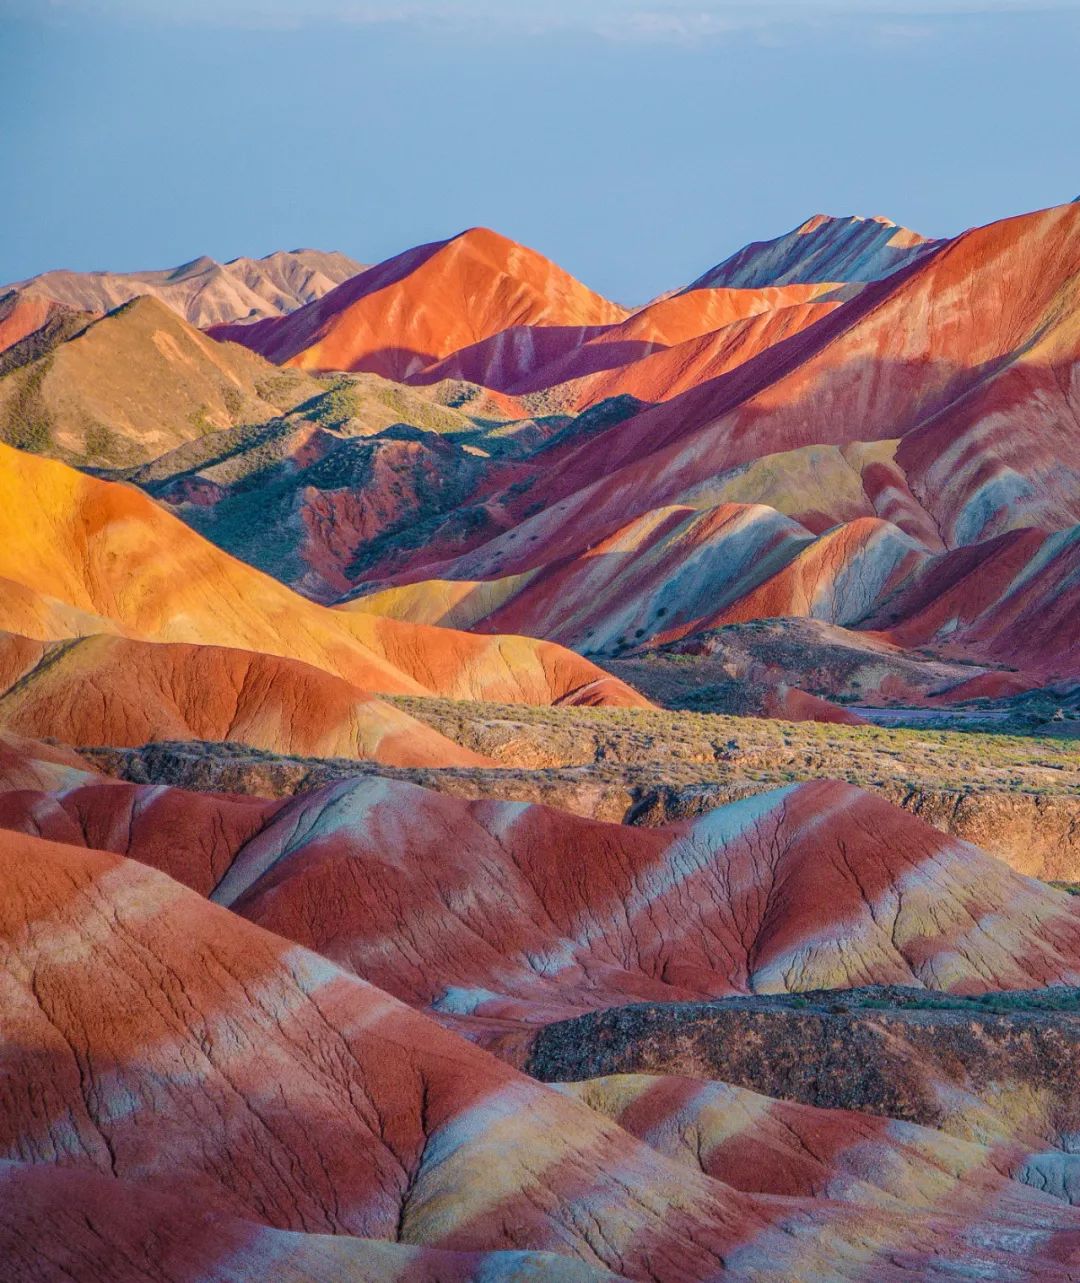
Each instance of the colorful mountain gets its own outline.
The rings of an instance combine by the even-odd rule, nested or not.
[[[240,330],[227,326],[212,329],[214,337],[242,342],[273,361],[310,370],[359,370],[402,379],[459,349],[515,326],[570,327],[581,337],[593,327],[613,324],[626,316],[626,310],[594,293],[541,255],[486,229],[476,228],[445,241],[417,247],[372,268],[287,318],[260,322]]]
[[[788,233],[768,241],[753,242],[702,275],[688,288],[718,287],[753,288],[819,282],[866,282],[881,279],[935,251],[943,242],[928,239],[881,216],[840,218],[817,214]]]

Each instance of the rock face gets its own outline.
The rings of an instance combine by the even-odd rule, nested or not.
[[[131,273],[51,271],[7,287],[17,298],[40,307],[60,305],[79,311],[108,312],[137,297],[149,296],[159,299],[191,324],[200,328],[231,321],[243,321],[288,313],[330,291],[334,286],[364,270],[362,266],[341,253],[312,250],[278,251],[259,259],[239,258],[223,264],[204,256],[175,268]]]
[[[1074,1150],[1080,1105],[1071,1068],[1080,1035],[1075,989],[989,996],[985,1001],[959,999],[909,990],[868,989],[845,993],[727,999],[707,1004],[646,1004],[596,1013],[544,1028],[532,1036],[523,1058],[529,1072],[544,1080],[575,1079],[614,1073],[673,1074],[720,1080],[817,1108],[842,1108],[909,1121],[981,1144],[1021,1142],[1032,1149]]]

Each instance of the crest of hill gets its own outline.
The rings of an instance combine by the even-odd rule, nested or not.
[[[30,637],[55,640],[94,633],[112,633],[140,639],[233,647],[301,661],[341,677],[360,690],[404,694],[442,693],[456,697],[542,703],[598,702],[644,706],[648,701],[583,658],[552,643],[514,636],[486,637],[332,610],[306,600],[267,576],[224,553],[132,487],[87,476],[59,463],[0,445],[0,627]]]
[[[883,217],[834,217],[818,214],[783,236],[750,244],[697,278],[688,289],[722,286],[748,288],[820,282],[868,282],[882,278],[928,254],[946,242],[926,238]]]
[[[0,435],[11,444],[75,461],[117,465],[144,462],[203,434],[241,422],[262,422],[324,390],[301,373],[283,373],[240,345],[219,343],[197,330],[157,298],[146,296],[134,299],[90,324],[83,323],[67,338],[62,327],[52,339],[40,329],[10,350],[31,358],[0,378]],[[35,355],[34,340],[40,336],[41,352]]]
[[[47,301],[80,311],[108,312],[137,296],[150,295],[158,298],[196,327],[282,315],[324,295],[341,282],[363,271],[363,266],[342,253],[305,249],[278,251],[261,258],[241,257],[222,264],[204,255],[178,267],[132,273],[51,271],[17,283],[9,287],[25,300]]]
[[[309,370],[368,371],[401,380],[456,351],[517,325],[587,327],[612,325],[627,317],[628,311],[593,292],[542,255],[492,231],[475,227],[451,239],[411,249],[374,267],[288,317],[242,326],[215,327],[214,336],[243,342],[278,364],[296,365]]]

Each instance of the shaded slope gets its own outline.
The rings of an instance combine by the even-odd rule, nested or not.
[[[836,293],[834,286],[828,284],[757,290],[703,289],[661,299],[638,310],[617,323],[588,328],[545,325],[516,326],[459,349],[446,358],[411,376],[413,383],[430,383],[446,378],[462,379],[513,394],[535,393],[572,380],[597,380],[597,391],[577,390],[577,404],[582,407],[601,399],[600,387],[610,387],[609,395],[635,391],[630,385],[658,387],[664,365],[651,378],[638,372],[639,364],[655,353],[697,343],[699,353],[710,334],[716,347],[716,332],[739,324],[744,330],[752,317],[766,318],[777,312],[792,312],[787,329],[799,328],[815,316],[814,300]],[[697,364],[707,371],[707,357],[698,354]],[[550,396],[569,405],[569,397],[555,393]],[[832,305],[823,303],[826,313]],[[598,380],[606,372],[608,380]]]
[[[458,1253],[352,1237],[276,1230],[254,1222],[221,1216],[192,1198],[147,1191],[141,1184],[53,1166],[0,1162],[0,1246],[7,1283],[137,1283],[190,1283],[195,1279],[237,1283],[273,1278],[274,1283],[340,1283],[343,1278],[379,1283],[474,1283],[478,1278],[506,1283],[538,1283],[542,1278],[560,1283],[617,1283],[617,1276],[562,1255],[526,1252]]]
[[[303,419],[220,433],[183,446],[128,476],[217,545],[316,600],[333,601],[351,589],[360,565],[396,538],[465,499],[483,473],[478,456],[436,434],[404,425],[388,428],[375,437],[357,436]]]

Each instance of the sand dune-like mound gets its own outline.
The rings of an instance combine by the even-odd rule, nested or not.
[[[0,580],[8,581],[0,603],[0,624],[10,631],[53,640],[91,633],[118,633],[139,639],[228,646],[313,664],[365,691],[396,693],[440,692],[466,698],[493,698],[551,703],[604,683],[610,701],[642,705],[642,697],[574,654],[552,644],[519,637],[481,637],[322,608],[220,551],[135,489],[86,476],[60,464],[0,446]]]
[[[692,819],[650,830],[597,822],[542,806],[458,798],[385,777],[352,777],[282,802],[114,782],[88,774],[60,790],[11,789],[0,795],[0,827],[113,852],[153,865],[274,932],[309,947],[409,1003],[482,1030],[508,1021],[534,1023],[621,1003],[897,983],[958,994],[1076,982],[1080,976],[1080,913],[1072,897],[1016,873],[970,844],[950,838],[880,798],[839,782],[817,781],[747,797]]]
[[[298,661],[223,647],[149,643],[103,634],[58,644],[0,700],[0,727],[30,738],[47,736],[81,746],[136,746],[157,740],[201,740],[236,743],[274,753],[370,759],[401,766],[485,765],[488,760],[460,747],[406,713],[351,686],[342,679]]]
[[[622,320],[627,311],[594,293],[539,254],[486,229],[471,229],[449,240],[418,247],[379,264],[287,318],[258,322],[249,326],[215,328],[214,336],[244,343],[276,363],[296,365],[308,370],[366,370],[401,380],[457,350],[515,326],[571,326],[583,331]]]
[[[293,802],[245,848],[219,884],[214,898],[263,925],[325,954],[413,1004],[455,1015],[534,1020],[561,1011],[627,1002],[899,982],[962,992],[1074,982],[1080,977],[1080,915],[1070,897],[1021,877],[969,845],[951,840],[884,801],[837,782],[813,782],[747,798],[683,825],[648,831],[595,823],[541,807],[459,800],[382,779],[344,781]],[[363,894],[341,893],[350,878]]]
[[[616,1074],[565,1085],[561,1088],[661,1152],[738,1189],[792,1197],[824,1197],[873,1206],[920,1205],[970,1214],[991,1202],[1018,1215],[1039,1215],[1030,1188],[1043,1189],[1029,1147],[1000,1139],[986,1145],[912,1122],[845,1109],[822,1108],[768,1096],[733,1084],[661,1074]],[[1063,1152],[1058,1157],[1064,1169],[1074,1166]]]

